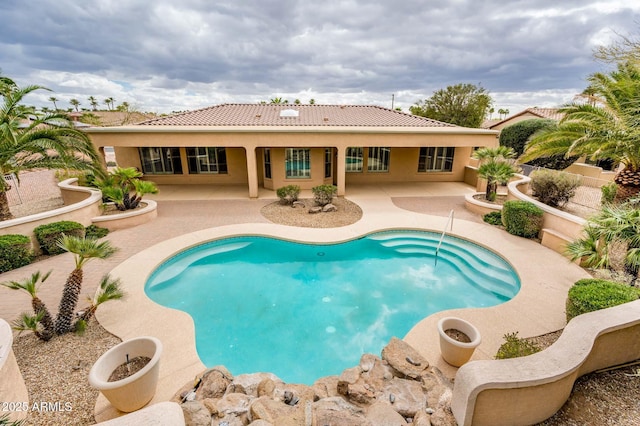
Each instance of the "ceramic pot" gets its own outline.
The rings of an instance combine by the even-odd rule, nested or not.
[[[466,363],[471,357],[476,347],[480,345],[481,341],[480,333],[477,328],[467,321],[454,317],[446,317],[439,320],[437,325],[440,338],[441,355],[446,362],[452,366],[459,367]],[[455,329],[467,335],[471,341],[466,343],[458,341],[448,336],[445,331],[450,329]]]
[[[131,412],[139,409],[146,405],[154,396],[158,379],[159,369],[159,363],[163,348],[160,340],[154,337],[144,336],[125,341],[108,350],[95,362],[89,373],[89,384],[103,394],[116,409],[125,412]],[[107,381],[115,369],[126,361],[128,354],[129,360],[141,356],[152,358],[150,362],[139,371],[128,377],[112,382]]]

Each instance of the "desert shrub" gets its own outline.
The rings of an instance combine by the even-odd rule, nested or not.
[[[502,215],[501,211],[496,211],[485,214],[483,217],[483,221],[489,224],[494,225],[502,225]]]
[[[592,278],[578,280],[569,290],[566,305],[566,314],[567,322],[573,318],[581,314],[611,307],[636,300],[640,297],[640,289],[616,282]]]
[[[581,182],[580,176],[574,175],[569,173],[558,171],[541,169],[543,170],[537,170],[531,173],[531,182],[530,184],[533,196],[538,198],[539,201],[552,207],[560,207],[565,205],[575,194],[576,189],[580,186]]]
[[[502,211],[502,221],[508,233],[527,238],[536,238],[542,228],[543,216],[543,210],[536,206],[531,202],[516,200],[511,200],[504,203]]]
[[[324,206],[330,203],[335,195],[337,191],[337,187],[333,185],[320,185],[312,188],[312,192],[314,196],[314,200],[316,204],[320,206]]]
[[[31,246],[31,239],[25,235],[13,234],[0,236],[0,273],[21,267],[31,263],[34,259],[34,255]]]
[[[108,161],[107,163],[106,161],[106,166],[109,167],[116,167],[117,165],[118,164],[114,161]]]
[[[82,237],[85,235],[85,227],[80,223],[72,221],[61,221],[38,226],[34,229],[34,233],[43,253],[52,255],[64,253],[66,251],[57,245],[57,241],[64,235]]]
[[[617,191],[617,185],[614,181],[609,183],[601,187],[601,202],[603,205],[608,204],[612,204],[615,199]]]
[[[505,334],[502,338],[506,341],[500,346],[495,356],[495,359],[506,359],[527,356],[539,352],[541,349],[535,344],[525,339],[518,337],[518,332]]]
[[[101,238],[105,236],[110,232],[107,228],[103,228],[92,224],[85,228],[85,238]]]
[[[281,187],[276,190],[276,193],[280,200],[281,204],[289,204],[289,205],[298,200],[298,198],[300,191],[300,187],[297,185],[286,185],[288,186]]]

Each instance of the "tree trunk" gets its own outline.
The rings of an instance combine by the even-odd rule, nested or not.
[[[41,339],[45,341],[50,340],[54,333],[54,325],[53,320],[48,310],[43,302],[37,297],[32,297],[32,306],[34,313],[39,314],[37,313],[42,312],[42,318],[40,322],[44,329],[43,333],[41,333]]]
[[[9,220],[13,218],[13,216],[9,208],[9,205],[7,196],[6,191],[2,190],[0,193],[0,221]]]
[[[83,270],[77,268],[72,271],[67,280],[64,287],[63,292],[55,325],[55,332],[59,335],[64,334],[68,332],[73,331],[72,322],[74,318],[75,311],[81,289],[83,277]]]

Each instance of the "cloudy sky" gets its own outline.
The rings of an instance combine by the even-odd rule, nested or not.
[[[586,87],[585,78],[592,72],[606,70],[608,65],[593,60],[594,47],[640,33],[640,0],[442,0],[331,0],[315,1],[293,0],[216,1],[212,0],[32,0],[0,2],[0,70],[21,85],[36,84],[50,88],[54,93],[41,91],[27,97],[28,104],[52,107],[50,96],[58,97],[58,107],[68,108],[71,97],[81,101],[81,107],[90,108],[88,97],[93,95],[105,109],[104,99],[113,97],[116,105],[125,101],[140,111],[167,112],[199,108],[221,103],[270,101],[274,97],[328,104],[372,104],[390,107],[394,94],[395,106],[407,111],[409,106],[432,95],[434,91],[459,82],[481,85],[493,96],[495,109],[509,109],[512,114],[530,106],[549,107],[565,103]]]

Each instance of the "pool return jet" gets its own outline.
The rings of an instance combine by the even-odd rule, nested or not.
[[[437,266],[438,257],[439,251],[446,233],[447,229],[447,227],[450,227],[449,231],[452,231],[454,214],[454,210],[452,209],[449,214],[448,217],[447,221],[443,230],[440,237],[439,242],[436,249],[435,254],[434,262],[434,266]]]

